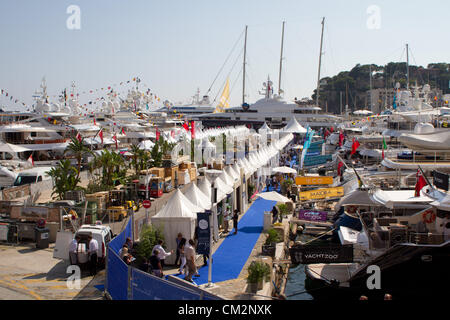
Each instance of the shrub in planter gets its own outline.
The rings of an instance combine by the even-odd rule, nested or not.
[[[279,235],[279,234],[274,228],[268,230],[268,236],[266,240],[265,245],[271,245],[278,242],[282,241],[282,240]]]
[[[268,278],[270,275],[271,269],[269,265],[268,264],[261,261],[253,261],[250,265],[247,270],[248,272],[248,276],[247,280],[248,282],[251,286],[252,291],[261,290],[263,285],[263,280]]]
[[[280,216],[284,218],[289,214],[289,210],[287,205],[283,203],[282,204],[278,204],[277,207],[278,207],[280,212]]]

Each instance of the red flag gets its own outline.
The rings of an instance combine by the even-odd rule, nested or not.
[[[99,132],[99,136],[101,140],[102,145],[103,143],[103,135],[102,128]]]
[[[32,155],[29,155],[31,156],[27,159],[27,163],[28,161],[33,167],[34,165],[34,161]]]
[[[353,155],[355,153],[356,153],[357,148],[360,146],[360,143],[354,138],[353,137],[352,150],[350,154]]]
[[[93,122],[95,126],[96,124],[96,119],[94,117]]]
[[[195,121],[191,121],[191,138],[194,139],[195,139]]]
[[[340,161],[338,165],[337,170],[338,176],[342,175],[341,174],[341,169],[344,164],[342,164],[344,163]]]
[[[76,139],[81,143],[82,142],[82,138],[79,132],[78,132],[76,136]]]
[[[159,141],[160,135],[160,133],[157,127],[156,130],[156,141]]]
[[[189,132],[189,127],[186,121],[185,121],[182,126],[183,126],[184,129]]]
[[[339,146],[342,146],[343,144],[344,138],[344,136],[341,130],[339,133]]]
[[[117,151],[118,147],[118,143],[117,139],[116,134],[114,134],[113,139],[115,141],[116,149]]]
[[[420,169],[419,168],[416,174],[417,181],[415,187],[415,197],[419,197],[420,195],[420,191],[423,187],[427,185],[427,183],[422,174],[421,173]]]
[[[125,135],[126,135],[123,127],[122,129],[122,134]]]

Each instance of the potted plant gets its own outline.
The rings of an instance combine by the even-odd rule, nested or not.
[[[284,179],[281,184],[281,188],[282,194],[286,195],[288,190],[290,190],[293,184],[293,180],[289,178],[288,179]]]
[[[282,218],[286,218],[289,213],[289,210],[287,205],[283,203],[279,204],[277,206],[280,212],[280,216],[281,220],[280,220],[281,222]]]
[[[248,184],[248,198],[249,202],[251,200],[251,196],[252,196],[255,190],[255,185],[251,184]]]
[[[270,267],[268,264],[261,261],[253,261],[249,266],[247,270],[248,272],[248,276],[247,280],[250,286],[250,291],[255,292],[258,290],[262,290],[263,288],[264,280],[268,278],[270,275]]]
[[[276,255],[275,254],[276,243],[281,241],[280,237],[277,231],[273,228],[268,230],[268,236],[266,240],[264,245],[262,247],[262,255],[271,256],[272,258]]]

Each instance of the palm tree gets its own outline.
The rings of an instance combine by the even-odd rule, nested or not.
[[[136,175],[137,177],[139,173],[138,171],[140,166],[138,160],[139,158],[143,156],[144,153],[143,150],[138,147],[138,145],[134,144],[131,145],[132,161],[132,165],[134,166]]]
[[[53,168],[47,173],[52,177],[53,181],[53,189],[52,196],[56,194],[59,199],[64,199],[65,191],[71,191],[76,189],[79,182],[81,181],[79,177],[79,173],[76,168],[72,167],[70,160],[67,159],[59,161],[56,167]]]
[[[71,137],[71,141],[64,152],[66,155],[66,153],[70,153],[75,156],[75,157],[77,161],[77,167],[78,171],[77,178],[79,178],[81,171],[81,164],[83,156],[87,154],[93,154],[93,152],[83,144],[84,140],[84,138],[82,138],[80,142],[76,137]]]

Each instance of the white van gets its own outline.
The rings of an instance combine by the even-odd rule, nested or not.
[[[82,238],[81,239],[78,244],[78,251],[77,256],[79,264],[82,265],[88,262],[88,236],[91,235],[93,239],[97,240],[99,246],[97,251],[98,259],[98,263],[101,267],[105,263],[106,251],[107,246],[113,237],[112,229],[108,226],[100,225],[82,225],[80,229],[74,234],[70,232],[58,232],[54,249],[53,258],[69,260],[69,246],[72,240],[78,235]]]
[[[51,178],[48,174],[48,172],[53,168],[51,167],[34,167],[36,168],[28,169],[19,172],[14,182],[14,186],[19,186],[29,184],[31,184],[43,181],[51,180]]]

